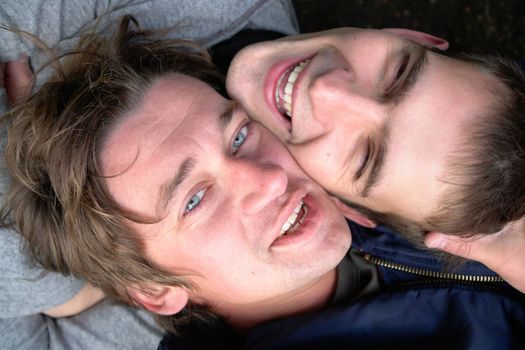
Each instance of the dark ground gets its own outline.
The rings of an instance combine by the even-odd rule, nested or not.
[[[472,1],[432,0],[322,0],[293,0],[302,32],[309,32],[343,26],[351,26],[377,28],[392,27],[401,27],[421,30],[444,38],[449,40],[451,50],[460,51],[483,53],[500,53],[513,58],[525,58],[525,0],[512,0],[490,1],[486,0]]]

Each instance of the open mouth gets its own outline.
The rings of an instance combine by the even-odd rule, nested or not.
[[[296,64],[288,69],[279,77],[274,94],[275,101],[278,111],[286,118],[290,121],[292,117],[293,103],[293,92],[294,86],[300,74],[304,69],[307,64],[311,61],[311,59],[307,59]]]
[[[308,207],[307,207],[302,200],[296,207],[293,212],[282,226],[279,237],[285,236],[294,232],[300,227],[304,220],[308,212]]]

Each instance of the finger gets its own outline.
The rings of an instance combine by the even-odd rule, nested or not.
[[[28,58],[26,55],[22,55],[17,61],[11,61],[6,64],[5,85],[9,102],[11,106],[29,94],[32,86],[33,73],[30,67]]]
[[[0,87],[4,87],[5,85],[5,68],[6,64],[4,62],[0,62]]]
[[[469,259],[481,261],[483,259],[487,257],[487,249],[492,249],[490,245],[485,245],[484,240],[473,237],[467,237],[469,238],[454,236],[449,234],[445,234],[437,232],[429,232],[425,238],[424,243],[427,247],[441,250],[449,253],[455,255]]]

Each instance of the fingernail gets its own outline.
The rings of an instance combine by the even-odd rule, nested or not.
[[[446,43],[446,40],[445,40],[441,38],[429,35],[425,35],[426,39],[432,42],[437,45]]]
[[[426,34],[425,37],[427,40],[433,43],[434,47],[436,47],[442,50],[444,50],[448,49],[449,45],[448,41],[444,39],[431,35]]]
[[[440,249],[444,247],[445,243],[445,239],[444,239],[441,237],[432,237],[427,239],[426,239],[424,243],[427,247],[432,248]]]
[[[27,64],[29,62],[29,58],[28,55],[24,54],[23,54],[19,56],[18,61],[19,62],[25,64]]]

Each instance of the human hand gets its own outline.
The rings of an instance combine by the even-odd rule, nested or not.
[[[5,87],[5,68],[6,64],[4,62],[0,62],[0,87]]]
[[[104,293],[99,289],[94,287],[90,284],[86,283],[82,289],[72,298],[66,302],[62,304],[49,309],[44,311],[43,313],[49,316],[57,318],[62,317],[67,317],[75,315],[87,309],[101,301],[105,298]]]
[[[508,224],[500,231],[492,234],[478,235],[466,238],[453,235],[436,232],[429,232],[425,238],[425,245],[431,248],[442,250],[451,254],[460,256],[469,259],[479,261],[498,274],[515,288],[525,293],[525,218]]]
[[[0,85],[5,87],[9,105],[12,106],[24,98],[28,96],[31,90],[33,81],[33,73],[29,64],[29,60],[27,55],[21,55],[18,60],[0,64]]]

